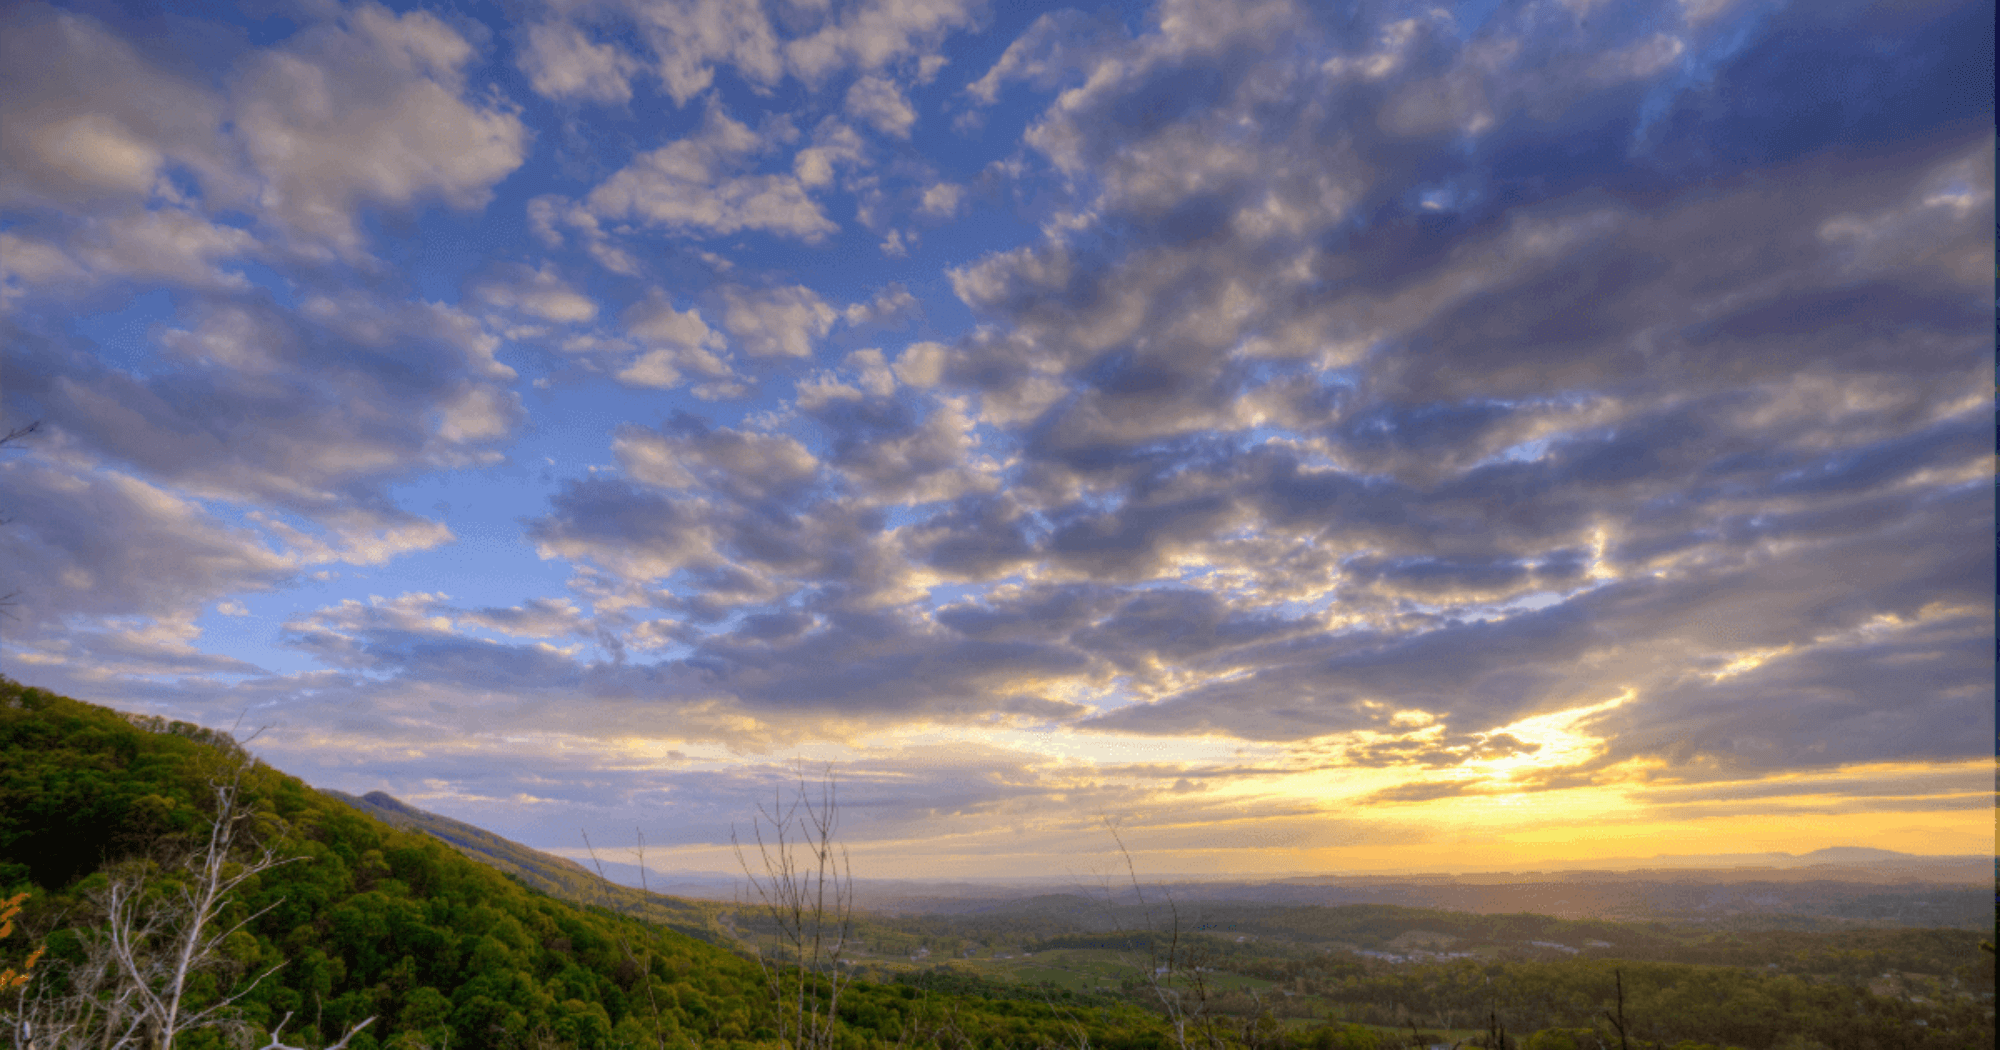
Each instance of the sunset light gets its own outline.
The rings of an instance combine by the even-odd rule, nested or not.
[[[85,702],[256,735],[254,753],[319,788],[392,797],[566,858],[645,840],[655,873],[736,872],[732,837],[800,769],[838,784],[843,840],[864,879],[1094,879],[1111,869],[1204,879],[1619,868],[1853,848],[1963,858],[1994,847],[1994,351],[1992,5],[1544,0],[1461,4],[1166,0],[1069,7],[974,0],[277,0],[162,4],[32,0],[0,8],[0,430],[0,512],[0,675]]]

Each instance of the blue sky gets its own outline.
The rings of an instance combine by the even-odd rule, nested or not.
[[[396,795],[561,852],[638,826],[681,867],[725,868],[729,828],[796,762],[835,770],[863,873],[1040,873],[1105,852],[1111,820],[1158,870],[1239,872],[1539,865],[1611,856],[1865,846],[1982,853],[1991,840],[1993,164],[1990,4],[1556,1],[1447,5],[1184,1],[1077,8],[938,0],[571,0],[414,4],[247,0],[236,4],[10,4],[0,15],[0,394],[8,426],[43,425],[0,457],[0,563],[17,603],[0,630],[0,672],[85,699],[214,724],[263,725],[262,754],[321,786]]]

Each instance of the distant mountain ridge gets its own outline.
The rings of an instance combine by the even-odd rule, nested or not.
[[[1537,871],[1328,875],[1219,880],[1154,875],[1147,885],[1186,898],[1273,906],[1379,904],[1485,913],[1529,911],[1567,918],[1676,919],[1706,921],[1753,914],[1790,915],[1803,922],[1962,926],[1978,918],[1995,859],[1977,856],[1925,856],[1869,847],[1837,846],[1801,853],[1674,855],[1606,860],[1603,867]],[[395,826],[426,832],[479,861],[559,898],[650,917],[686,934],[727,944],[716,902],[738,899],[742,880],[717,873],[653,873],[652,885],[682,896],[636,889],[641,873],[635,865],[613,862],[601,864],[611,883],[577,862],[542,852],[462,821],[419,809],[378,790],[360,797],[330,790],[324,793]],[[1067,912],[1100,907],[1080,885],[1053,892],[1045,880],[973,883],[950,880],[856,879],[856,904],[883,915]]]
[[[468,857],[514,877],[529,886],[557,898],[586,905],[596,905],[647,918],[694,937],[716,943],[725,942],[708,908],[682,898],[653,893],[608,881],[577,862],[539,851],[468,823],[414,807],[380,790],[359,796],[321,788],[322,793],[393,826],[425,833],[441,840]]]

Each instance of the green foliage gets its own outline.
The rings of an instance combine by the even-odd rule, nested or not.
[[[1539,1050],[1563,1050],[1566,1035],[1581,1050],[1594,1047],[1609,1031],[1600,1021],[1613,1002],[1613,969],[1622,970],[1627,1014],[1647,1050],[1673,1046],[1676,1040],[1761,1050],[1798,1036],[1833,1050],[1912,1050],[1987,1047],[1993,1040],[1992,1001],[1938,990],[1920,999],[1872,994],[1864,987],[1767,971],[1684,964],[1597,960],[1474,962],[1388,966],[1346,955],[1284,964],[1280,973],[1295,987],[1330,1002],[1349,1018],[1388,1026],[1414,1020],[1448,1025],[1484,1022],[1491,1010],[1510,1031],[1537,1033],[1523,1044]]]
[[[398,828],[426,832],[469,857],[513,877],[533,889],[564,900],[587,905],[599,905],[669,927],[714,944],[723,939],[714,920],[714,909],[693,902],[610,883],[576,862],[534,850],[476,826],[411,807],[380,791],[359,797],[328,790],[325,794]]]
[[[369,1016],[380,1020],[350,1044],[358,1050],[428,1047],[642,1048],[749,1047],[770,1041],[763,981],[752,961],[710,944],[601,907],[581,907],[541,894],[422,833],[392,826],[260,764],[244,776],[244,799],[256,811],[260,839],[302,862],[281,865],[244,884],[224,921],[257,915],[225,948],[242,976],[279,966],[241,1002],[245,1019],[267,1030],[291,1013],[286,1040],[320,1044]],[[55,969],[82,956],[77,930],[99,922],[84,892],[103,881],[105,867],[206,833],[211,780],[235,768],[242,752],[225,736],[182,724],[138,720],[0,678],[0,863],[14,890],[33,889],[20,923],[35,936],[0,944],[1,962],[18,962],[29,941],[46,941]],[[1062,1044],[1072,1028],[1107,1050],[1164,1047],[1149,1016],[1129,1006],[1102,1007],[1086,1016],[1059,1003],[987,999],[857,982],[841,1012],[854,1050],[896,1043],[929,1013],[967,1034],[964,1046],[978,1050]],[[203,1050],[217,1040],[198,1036],[178,1045]],[[209,1001],[228,990],[213,985],[195,997]]]

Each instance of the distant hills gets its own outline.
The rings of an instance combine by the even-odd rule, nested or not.
[[[1838,928],[1856,925],[1990,927],[1992,856],[1923,856],[1865,847],[1832,847],[1798,855],[1783,853],[1687,855],[1601,862],[1605,868],[1526,872],[1309,876],[1262,880],[1200,880],[1179,876],[1148,880],[1148,891],[1170,892],[1179,900],[1281,906],[1375,904],[1492,914],[1530,912],[1569,919],[1670,920],[1733,926],[1762,923],[1778,928]],[[708,901],[735,901],[741,893],[741,876],[692,872],[652,873],[650,894],[634,887],[641,873],[634,864],[603,863],[612,885],[574,861],[544,853],[464,822],[416,808],[380,791],[358,797],[331,791],[325,793],[397,827],[422,830],[474,858],[554,896],[653,918],[683,932],[721,944],[726,938]],[[1021,882],[948,880],[856,880],[856,904],[884,915],[1065,914],[1102,910],[1101,890],[1044,879]],[[1112,889],[1119,901],[1130,896],[1130,887]]]

